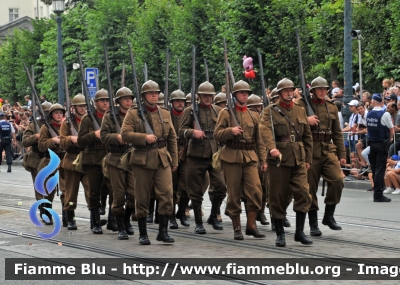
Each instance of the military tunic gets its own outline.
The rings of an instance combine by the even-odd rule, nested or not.
[[[317,197],[318,185],[321,176],[327,183],[327,188],[325,200],[325,205],[339,204],[344,184],[338,158],[346,159],[343,136],[340,126],[338,111],[335,105],[329,101],[314,99],[309,102],[320,122],[315,126],[311,126],[311,130],[313,135],[313,163],[308,172],[308,181],[312,198],[312,204],[309,211],[318,210],[318,201]],[[304,100],[300,100],[299,104],[304,107],[306,106]],[[325,133],[331,131],[331,140]]]
[[[306,163],[312,164],[312,138],[305,111],[306,110],[295,102],[290,108],[285,108],[278,104],[273,104],[264,110],[261,120],[261,134],[265,143],[267,152],[268,174],[268,183],[270,187],[268,200],[272,218],[281,219],[285,219],[289,195],[293,194],[294,200],[294,211],[304,213],[308,212],[311,205],[311,197],[307,180],[307,174]],[[275,148],[279,150],[282,155],[282,161],[279,168],[276,165],[276,158],[270,156],[270,151]],[[291,124],[275,108],[281,111],[290,120]],[[274,128],[276,144],[273,137],[272,127]],[[272,113],[272,123],[271,120],[271,111]],[[295,128],[290,125],[293,124]]]
[[[222,109],[216,105],[204,106],[199,103],[198,117],[201,129],[206,134],[206,138],[202,139],[196,139],[194,136],[194,119],[191,107],[185,109],[179,130],[179,137],[183,139],[189,140],[188,144],[186,165],[187,167],[187,188],[189,197],[193,202],[202,204],[203,199],[203,195],[205,191],[204,182],[207,172],[209,173],[210,181],[210,187],[213,187],[213,195],[221,201],[226,197],[226,187],[222,171],[215,170],[212,166],[212,156],[218,149],[217,141],[214,138],[214,131],[219,113]]]
[[[157,106],[154,110],[147,109],[145,115],[155,135],[158,139],[156,143],[152,144],[147,144],[146,139],[147,133],[145,132],[144,125],[139,115],[136,107],[129,110],[126,115],[121,128],[122,141],[133,144],[129,161],[134,173],[134,181],[135,211],[137,219],[147,217],[151,192],[154,186],[159,204],[158,210],[160,215],[171,215],[173,207],[172,194],[173,196],[171,167],[178,167],[178,159],[176,135],[168,109]]]
[[[64,170],[65,180],[69,182],[65,186],[64,210],[69,211],[74,211],[76,208],[80,182],[84,183],[85,180],[83,178],[85,174],[76,170],[75,165],[72,164],[76,159],[78,155],[84,149],[75,144],[73,144],[71,140],[71,131],[70,124],[72,123],[76,131],[78,131],[81,120],[74,115],[74,119],[70,119],[70,123],[66,120],[62,123],[60,131],[60,145],[62,149],[66,150],[65,156],[62,162],[62,166]],[[85,195],[87,204],[88,202],[87,196]],[[84,188],[88,188],[88,185],[85,185]]]
[[[108,145],[108,153],[106,156],[105,160],[113,193],[112,213],[116,215],[121,214],[122,216],[125,212],[124,206],[132,209],[135,207],[134,196],[134,176],[133,171],[127,171],[122,168],[121,163],[121,156],[131,147],[127,144],[120,144],[117,139],[118,133],[114,121],[111,116],[110,112],[107,112],[103,119],[101,126],[101,143]],[[124,118],[126,114],[119,112],[117,107],[116,109],[117,113],[116,116],[119,126],[121,127]]]
[[[88,209],[91,210],[101,207],[100,198],[102,187],[107,187],[107,182],[102,171],[102,161],[106,153],[106,145],[102,144],[100,140],[96,137],[91,118],[89,115],[85,115],[81,121],[78,134],[78,145],[84,148],[84,152],[81,152],[80,157],[84,166],[86,174],[83,178],[83,186],[86,186],[85,191],[88,201]],[[94,117],[100,127],[103,116],[99,113],[95,113]],[[111,201],[111,194],[110,199]]]
[[[220,157],[228,192],[228,199],[225,213],[231,217],[240,215],[242,211],[241,204],[242,190],[243,195],[247,202],[247,211],[253,211],[257,212],[261,209],[262,197],[262,191],[261,184],[258,173],[258,165],[266,164],[266,153],[264,144],[259,129],[259,116],[256,112],[248,110],[247,108],[240,108],[238,106],[234,112],[243,132],[239,137],[234,137],[232,133],[232,127],[230,121],[230,115],[228,109],[226,108],[220,112],[215,130],[215,139],[219,142],[226,142],[226,146],[222,148]]]

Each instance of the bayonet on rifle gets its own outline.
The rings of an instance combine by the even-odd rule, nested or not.
[[[201,130],[201,128],[197,114],[197,103],[195,91],[196,89],[196,78],[195,69],[196,51],[195,46],[193,46],[192,51],[192,89],[191,93],[192,107],[192,112],[194,119],[194,129],[197,130]]]
[[[225,84],[227,101],[227,105],[230,116],[231,127],[235,127],[240,126],[233,111],[231,99],[230,90],[229,74],[231,70],[228,60],[227,49],[226,41],[224,37],[224,53],[225,73]],[[233,75],[231,72],[231,76],[233,79]]]
[[[70,127],[71,135],[72,136],[78,136],[78,133],[73,124],[72,119],[73,115],[71,113],[71,107],[69,91],[68,84],[67,71],[65,63],[63,63],[64,75],[65,92],[66,100],[66,106],[67,110],[66,111],[66,120]]]

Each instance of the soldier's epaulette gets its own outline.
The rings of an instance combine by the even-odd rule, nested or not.
[[[336,108],[336,105],[334,104],[335,103],[329,100],[325,100],[325,102],[329,103],[335,106]]]
[[[159,107],[168,111],[170,111],[167,107],[163,106],[161,106]]]
[[[139,107],[135,106],[132,106],[129,110],[137,109]]]
[[[247,109],[249,110],[256,113],[257,114],[259,114],[257,111],[249,108]]]
[[[89,115],[87,113],[83,115],[81,119],[81,121],[86,117]]]
[[[301,106],[298,102],[294,102],[294,104]]]

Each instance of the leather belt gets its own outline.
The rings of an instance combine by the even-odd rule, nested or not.
[[[62,151],[63,152],[58,152],[54,151],[57,156],[61,159],[63,159],[65,155],[66,152]],[[50,156],[49,152],[45,152],[43,157],[46,158],[50,158]]]
[[[275,136],[275,141],[278,142],[301,142],[302,140],[302,136],[298,137],[300,136],[292,135],[288,135],[284,136]]]
[[[79,154],[82,150],[83,152],[83,148],[72,146],[71,147],[67,149],[67,153]]]
[[[136,149],[154,149],[163,148],[167,146],[166,140],[164,139],[158,139],[157,142],[150,144],[145,143],[147,144],[145,146],[139,145],[134,145],[132,146]]]
[[[234,139],[226,141],[226,146],[233,149],[250,150],[254,150],[256,146],[256,142],[253,140],[235,140]]]
[[[128,144],[126,145],[109,145],[108,148],[108,152],[111,153],[123,153],[131,147],[132,146]]]
[[[94,150],[106,150],[108,146],[104,144],[101,143],[101,142],[97,142],[92,145],[87,147],[87,149]]]
[[[318,141],[327,142],[327,143],[331,141],[332,137],[332,132],[330,131],[320,131],[314,130],[312,133],[313,141]]]
[[[178,138],[177,137],[177,142],[178,146],[181,146],[182,147],[187,145],[188,141],[186,139]]]

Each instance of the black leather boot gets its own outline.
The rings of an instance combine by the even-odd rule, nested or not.
[[[296,212],[296,227],[294,239],[297,242],[301,242],[302,244],[309,245],[313,243],[313,241],[309,239],[308,238],[304,233],[304,226],[306,217],[306,213],[300,212]]]
[[[61,203],[62,207],[62,221],[63,227],[68,227],[68,221],[67,212],[68,211],[64,210],[64,199],[62,197],[64,196],[60,196]]]
[[[220,199],[214,195],[213,197],[212,204],[211,212],[209,217],[207,221],[208,224],[212,225],[213,229],[216,230],[223,230],[223,227],[221,223],[219,222],[217,217],[220,205]]]
[[[188,205],[189,200],[190,199],[181,197],[179,203],[178,210],[176,216],[176,218],[178,218],[183,226],[188,227],[190,226],[190,224],[185,214],[185,211]]]
[[[119,215],[115,215],[117,223],[118,231],[118,240],[125,240],[129,239],[128,235],[126,231],[125,222],[126,224],[125,218],[125,214],[117,214]]]
[[[206,234],[206,231],[203,226],[202,215],[201,207],[201,203],[194,203],[192,200],[192,206],[195,218],[195,221],[196,225],[194,233],[197,234]]]
[[[265,210],[265,204],[260,210],[257,215],[257,222],[258,220],[261,224],[262,225],[269,225],[269,223],[266,217],[264,212]]]
[[[244,239],[243,235],[241,231],[241,226],[240,215],[236,215],[238,216],[230,216],[230,217],[232,221],[234,232],[234,239],[237,240],[242,240]]]
[[[142,218],[138,218],[139,235],[139,244],[142,245],[149,245],[151,244],[147,234],[147,224],[146,217]]]
[[[154,222],[155,224],[159,224],[159,215],[158,210],[159,202],[156,198],[154,213],[155,211],[154,218]]]
[[[322,222],[323,225],[327,225],[330,229],[335,230],[342,230],[342,229],[336,222],[334,218],[334,214],[336,206],[336,204],[332,205],[326,205],[325,209],[325,213]]]
[[[101,196],[101,205],[99,209],[100,216],[101,215],[105,215],[105,210],[107,203],[107,195],[105,196]]]
[[[8,168],[7,172],[12,172],[11,168],[11,164],[8,164]]]
[[[75,214],[73,210],[71,211],[66,211],[68,223],[68,230],[77,230],[77,228],[75,218]]]
[[[167,229],[168,225],[168,216],[166,215],[159,215],[159,232],[156,239],[158,240],[156,241],[161,241],[165,243],[173,243],[175,242],[174,239],[169,236],[168,233]]]
[[[275,242],[276,246],[279,247],[285,247],[286,245],[284,228],[283,226],[284,220],[282,219],[273,219],[273,221],[275,225],[275,227],[277,238]]]
[[[291,225],[288,219],[285,217],[284,222],[284,227],[291,227]]]
[[[313,236],[321,236],[322,234],[318,226],[318,215],[317,210],[313,210],[308,212],[309,221],[310,229],[310,235]]]
[[[178,229],[178,225],[176,219],[175,210],[176,212],[176,204],[174,204],[173,207],[173,211],[171,215],[170,216],[170,223],[169,225],[170,229]]]
[[[117,221],[115,216],[112,212],[111,210],[111,206],[109,206],[108,218],[107,225],[106,229],[108,230],[112,230],[114,232],[118,231]]]
[[[276,231],[275,224],[275,219],[274,219],[271,217],[270,216],[271,222],[271,229],[272,231]]]
[[[155,199],[150,199],[149,206],[149,210],[146,221],[148,222],[146,223],[153,223],[153,217],[154,209]]]
[[[93,228],[92,230],[94,234],[103,234],[101,226],[99,208],[96,208],[91,210],[92,224]]]
[[[134,214],[134,208],[126,208],[125,211],[124,218],[125,224],[125,228],[128,235],[134,235],[134,229],[130,222],[130,219],[133,212]]]

